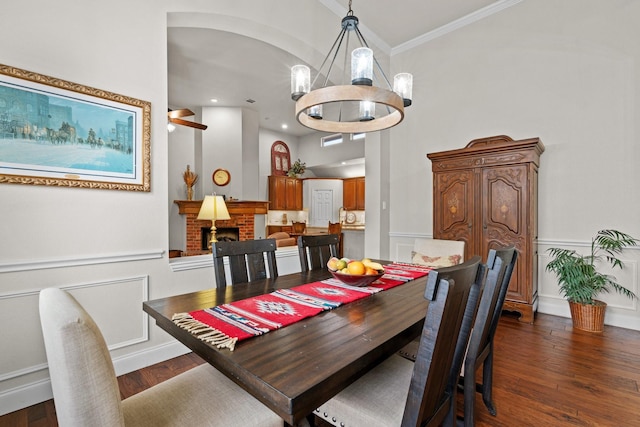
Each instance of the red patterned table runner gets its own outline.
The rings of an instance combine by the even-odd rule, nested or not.
[[[269,294],[261,295],[202,310],[175,314],[172,320],[179,326],[189,331],[203,341],[213,344],[220,348],[227,348],[233,351],[236,342],[280,328],[345,304],[394,287],[428,274],[430,268],[410,264],[394,263],[385,266],[385,274],[367,287],[357,287],[346,285],[333,278],[285,289],[277,290]]]

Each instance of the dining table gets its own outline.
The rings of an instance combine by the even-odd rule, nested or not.
[[[344,305],[261,335],[237,342],[233,351],[204,342],[172,321],[174,314],[204,309],[283,289],[331,278],[327,269],[322,269],[284,275],[271,279],[260,280],[151,300],[143,303],[143,310],[153,318],[158,326],[213,366],[281,417],[285,425],[296,426],[318,407],[421,334],[428,305],[424,298],[427,276],[422,277]]]

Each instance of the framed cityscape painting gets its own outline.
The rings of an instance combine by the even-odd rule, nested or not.
[[[20,69],[0,64],[0,183],[9,183],[142,191],[150,192],[150,102],[140,100]]]

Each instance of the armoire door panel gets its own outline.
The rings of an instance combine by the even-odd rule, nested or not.
[[[514,236],[523,234],[527,212],[526,208],[527,196],[527,169],[524,165],[501,168],[491,168],[483,171],[483,194],[486,195],[484,220],[488,226],[500,228]]]
[[[467,248],[472,240],[472,235],[474,216],[473,193],[473,173],[469,171],[456,171],[456,172],[437,174],[434,179],[437,197],[435,202],[439,207],[434,211],[438,213],[435,219],[437,233],[433,236],[439,239],[464,241]],[[465,260],[467,257],[467,250],[465,250]]]
[[[483,169],[483,193],[487,195],[483,219],[485,233],[483,237],[485,248],[507,246],[513,244],[521,253],[526,250],[527,232],[526,228],[528,211],[528,181],[527,177],[528,169],[527,165],[511,165],[499,167],[492,167]],[[514,301],[527,302],[527,284],[518,264],[512,276],[507,296]]]

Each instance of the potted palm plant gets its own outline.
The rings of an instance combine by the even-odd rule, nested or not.
[[[578,254],[575,250],[569,250],[561,248],[551,248],[547,250],[552,260],[546,265],[546,270],[555,273],[559,282],[560,292],[569,302],[574,328],[595,332],[603,332],[606,303],[595,299],[600,294],[609,292],[613,290],[632,299],[637,297],[633,292],[619,284],[614,276],[605,274],[597,270],[597,264],[605,262],[613,267],[623,268],[623,262],[617,257],[624,248],[638,245],[638,240],[629,235],[616,230],[608,229],[599,231],[592,240],[591,247],[591,252],[587,255]]]

